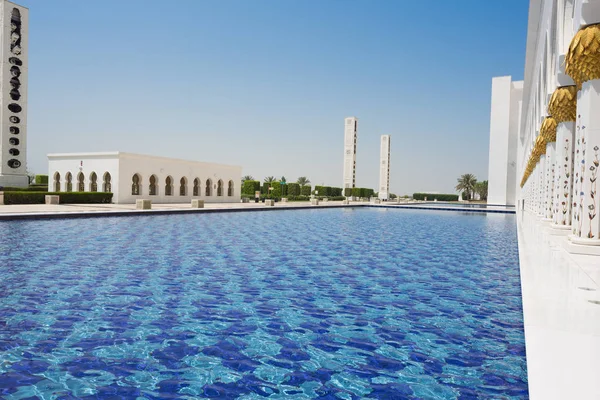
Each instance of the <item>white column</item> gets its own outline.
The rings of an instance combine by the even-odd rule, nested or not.
[[[575,133],[575,122],[563,122],[558,124],[557,129],[556,152],[557,175],[555,181],[554,196],[555,212],[553,216],[553,227],[560,228],[562,227],[570,229],[571,225],[572,211],[573,187],[574,151]]]
[[[553,206],[554,206],[553,196],[554,192],[554,184],[556,164],[556,154],[555,156],[556,142],[548,142],[546,146],[546,162],[545,185],[545,206],[544,219],[548,221],[552,221],[553,214],[554,210]]]
[[[537,213],[539,217],[544,217],[545,213],[545,183],[546,161],[546,154],[541,154],[539,163],[538,192],[538,206]]]
[[[597,213],[600,209],[600,203],[598,197],[598,175],[600,164],[600,79],[584,82],[578,94],[577,113],[578,117],[577,128],[580,139],[580,166],[575,170],[579,172],[579,197],[577,201],[578,215],[577,226],[571,238],[572,242],[577,244],[600,245],[600,217]]]
[[[580,227],[580,215],[582,211],[582,190],[583,172],[586,166],[582,166],[582,148],[585,141],[584,132],[581,128],[581,116],[579,113],[579,108],[584,100],[581,96],[581,90],[577,94],[577,116],[575,128],[574,159],[573,182],[572,207],[572,216],[571,220],[572,230],[572,235],[579,237]]]

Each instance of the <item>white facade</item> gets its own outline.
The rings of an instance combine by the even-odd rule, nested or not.
[[[389,194],[390,162],[391,140],[391,135],[381,135],[380,158],[380,175],[378,193],[378,198],[384,200],[388,200]]]
[[[0,83],[0,186],[9,186],[24,187],[28,186],[28,182],[26,162],[27,158],[26,144],[27,134],[26,124],[27,118],[28,50],[28,9],[5,0],[0,0]]]
[[[522,103],[523,81],[513,81],[509,75],[504,77],[496,77],[492,79],[492,91],[490,125],[489,162],[488,171],[488,204],[515,205],[517,181],[517,170],[516,166],[517,156],[517,147],[520,111]]]
[[[550,222],[555,230],[564,230],[573,244],[579,245],[600,246],[600,197],[597,193],[597,176],[600,163],[600,54],[596,49],[600,44],[600,0],[531,0],[530,5],[525,68],[525,78],[518,145],[518,177],[521,181],[518,197],[525,209]]]
[[[357,129],[358,119],[355,117],[349,117],[345,119],[344,142],[343,180],[343,188],[355,188],[356,164]]]
[[[220,203],[240,201],[242,167],[233,166],[120,152],[107,152],[105,153],[83,153],[49,154],[49,191],[61,192],[72,191],[86,191],[113,192],[113,203],[134,203],[138,199],[150,199],[155,203],[187,203],[193,198],[202,199],[206,202]]]

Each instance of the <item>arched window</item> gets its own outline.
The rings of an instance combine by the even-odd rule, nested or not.
[[[72,174],[69,172],[67,172],[66,177],[65,176],[66,180],[65,186],[66,185],[65,191],[68,192],[72,192]]]
[[[206,183],[205,196],[212,196],[212,181],[209,179],[207,179]]]
[[[109,193],[112,191],[111,182],[111,176],[109,172],[105,172],[105,173],[103,176],[103,192],[108,193]]]
[[[85,191],[84,180],[84,175],[81,171],[78,175],[78,184],[77,191],[79,192],[83,192]]]
[[[132,190],[131,194],[134,195],[139,195],[141,194],[140,185],[140,181],[141,181],[140,177],[137,173],[133,175],[132,180]]]
[[[156,195],[158,194],[158,190],[157,179],[155,175],[151,175],[149,180],[150,184],[149,189],[149,195]]]
[[[223,196],[223,181],[221,180],[219,180],[217,186],[217,196]]]
[[[230,180],[228,184],[228,196],[233,196],[234,188],[233,184],[234,186],[233,180]]]
[[[180,184],[179,195],[182,196],[187,196],[187,179],[184,177],[183,176],[180,180]]]
[[[165,183],[165,196],[172,196],[173,194],[173,181],[171,177],[169,176],[167,176]]]
[[[97,176],[95,172],[92,172],[90,176],[90,191],[93,192],[97,192]]]
[[[199,190],[200,182],[198,178],[195,178],[193,182],[193,196],[199,196]]]
[[[56,192],[60,192],[60,179],[61,177],[59,172],[56,172],[54,175],[54,191]]]

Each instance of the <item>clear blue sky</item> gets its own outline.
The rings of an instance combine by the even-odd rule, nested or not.
[[[460,173],[474,173],[480,180],[487,179],[491,77],[511,74],[516,81],[523,76],[528,2],[524,0],[343,1],[335,0],[174,0],[169,2],[148,0],[16,0],[30,9],[28,149],[29,169],[39,174],[47,171],[46,153],[116,150],[238,165],[255,178],[284,175],[290,181],[304,174],[314,183],[341,187],[344,116],[358,116],[357,186],[377,188],[380,134],[392,134],[391,191],[403,195],[418,191],[451,192]]]

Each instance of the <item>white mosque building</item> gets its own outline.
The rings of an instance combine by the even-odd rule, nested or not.
[[[240,202],[242,167],[234,166],[121,152],[103,152],[99,153],[79,153],[49,154],[49,190],[56,192],[113,192],[113,204],[134,203],[139,199],[150,199],[154,203],[186,203],[193,199],[201,199],[208,203],[225,203]]]
[[[600,0],[531,0],[529,15],[524,82],[513,82],[510,77],[493,78],[490,139],[489,180],[488,203],[515,204],[537,215],[540,219],[550,224],[554,230],[569,236],[570,252],[589,253],[590,246],[600,246],[600,200],[598,176],[600,163]]]

